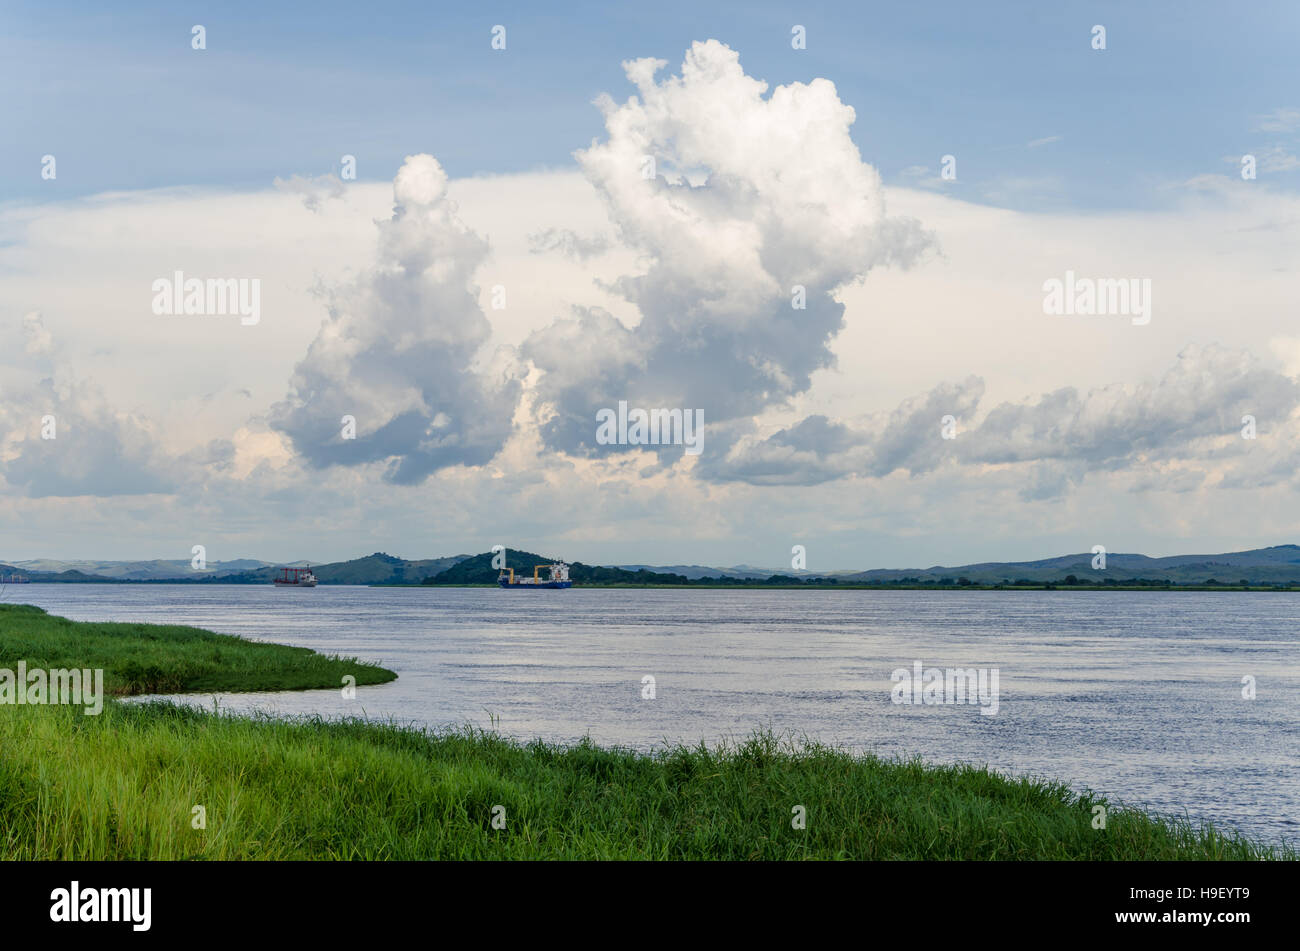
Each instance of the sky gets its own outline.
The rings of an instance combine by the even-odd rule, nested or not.
[[[309,12],[260,4],[15,4],[0,17],[0,558],[184,558],[201,543],[211,559],[336,560],[382,550],[414,559],[510,546],[587,562],[786,566],[800,544],[809,569],[915,567],[1107,550],[1153,554],[1226,551],[1297,541],[1296,433],[1300,432],[1300,93],[1294,76],[1300,12],[1293,4],[1089,3],[970,5],[570,4],[550,14],[531,5],[315,4]],[[598,421],[622,405],[703,420],[694,445],[609,441]],[[205,295],[185,314],[186,279],[235,288],[229,307]],[[1071,302],[1053,310],[1052,281]]]

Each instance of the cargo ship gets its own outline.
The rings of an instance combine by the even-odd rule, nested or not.
[[[309,568],[281,568],[279,576],[273,578],[273,583],[278,586],[316,587],[318,583],[317,579]]]
[[[513,568],[503,569],[498,578],[498,585],[505,589],[553,589],[570,588],[573,584],[569,577],[569,565],[561,562],[547,565],[537,565],[531,578],[527,577],[517,578]],[[543,569],[548,569],[548,578],[542,578],[539,573]]]

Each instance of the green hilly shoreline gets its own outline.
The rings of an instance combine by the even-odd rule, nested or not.
[[[1005,564],[958,569],[930,569],[926,571],[884,571],[799,576],[776,574],[761,578],[721,577],[689,577],[682,573],[588,565],[578,561],[570,562],[570,575],[575,585],[623,587],[761,588],[895,590],[1201,590],[1275,591],[1291,589],[1291,583],[1254,580],[1262,573],[1275,578],[1280,565],[1290,564],[1279,560],[1255,566],[1194,562],[1160,570],[1147,566],[1154,577],[1130,574],[1123,568],[1130,556],[1115,556],[1104,570],[1091,570],[1091,554],[1049,560],[1043,563]],[[495,585],[500,569],[492,566],[499,556],[487,552],[463,559],[421,582],[431,586],[464,586]],[[521,550],[506,550],[506,563],[518,573],[529,574],[534,565],[547,564],[561,559]],[[1293,565],[1296,587],[1300,589],[1300,547],[1294,550],[1297,563]],[[1221,577],[1194,579],[1211,568]],[[1171,571],[1188,580],[1174,580],[1167,576]]]
[[[1099,587],[1114,590],[1134,589],[1279,590],[1300,589],[1300,545],[1281,545],[1244,551],[1210,555],[1180,555],[1154,558],[1139,554],[1109,553],[1104,567],[1093,568],[1094,556],[1087,552],[1031,561],[995,562],[925,568],[783,572],[748,567],[714,568],[698,565],[655,566],[651,565],[610,566],[588,564],[569,556],[544,555],[520,549],[506,549],[506,564],[527,574],[534,565],[569,560],[575,584],[587,585],[746,588],[761,587],[900,589],[1034,589]],[[360,559],[311,565],[320,583],[398,586],[496,584],[493,552],[411,560],[377,551]],[[22,569],[0,562],[0,581],[17,575],[38,582],[157,584],[268,584],[277,571],[275,566],[243,567],[257,562],[238,560],[214,564],[206,571],[191,571],[187,562],[87,563],[60,571]],[[42,561],[34,563],[56,568],[57,562]]]

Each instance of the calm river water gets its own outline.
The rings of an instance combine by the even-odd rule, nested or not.
[[[434,727],[471,723],[514,736],[570,742],[588,734],[597,743],[638,747],[742,738],[757,726],[879,754],[976,763],[1086,786],[1134,805],[1209,820],[1272,841],[1300,842],[1300,645],[1297,640],[1300,600],[1288,594],[1064,592],[938,592],[578,589],[534,592],[469,589],[330,587],[302,590],[255,586],[33,584],[7,587],[5,600],[34,603],[71,619],[178,623],[376,661],[400,674],[392,684],[358,689],[357,700],[345,701],[338,690],[256,695],[221,694],[216,701],[226,710],[370,717]],[[1000,699],[996,715],[983,715],[978,705],[905,705],[891,702],[891,672],[919,661],[927,668],[997,668]],[[1244,676],[1255,677],[1256,699],[1243,699]],[[643,677],[654,676],[655,699],[643,699]],[[189,699],[212,706],[210,696]]]

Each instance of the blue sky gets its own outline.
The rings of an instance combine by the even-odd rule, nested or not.
[[[958,182],[943,186],[955,196],[1027,210],[1156,207],[1168,201],[1167,183],[1230,170],[1223,157],[1287,142],[1287,136],[1256,131],[1257,118],[1294,100],[1300,5],[1282,2],[1233,5],[1169,2],[845,4],[565,4],[562,18],[530,4],[320,3],[305,7],[258,3],[7,3],[0,17],[3,34],[0,170],[4,198],[42,199],[175,185],[262,186],[277,176],[335,171],[341,154],[355,154],[362,180],[389,180],[405,154],[434,153],[453,177],[572,166],[571,154],[602,131],[592,100],[599,92],[626,93],[620,60],[655,55],[675,65],[691,41],[716,37],[739,51],[745,71],[774,85],[825,76],[858,112],[853,138],[887,183],[907,183],[906,168],[936,166],[943,153],[957,156]],[[39,179],[39,158],[48,152],[59,159],[57,183]],[[489,31],[497,22],[507,26],[507,50],[490,50]],[[1097,22],[1107,27],[1107,51],[1092,51],[1089,31]],[[207,50],[190,50],[190,26],[207,28]],[[807,50],[791,50],[790,27],[807,27]],[[1274,185],[1294,190],[1300,174],[1273,173]]]

